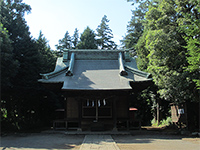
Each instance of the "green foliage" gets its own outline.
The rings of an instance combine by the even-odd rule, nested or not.
[[[183,38],[183,34],[178,31],[180,27],[178,22],[181,17],[180,12],[177,12],[177,6],[174,0],[164,0],[162,1],[153,1],[149,7],[144,20],[143,23],[145,29],[136,46],[136,50],[138,55],[137,61],[141,70],[146,70],[152,74],[154,82],[159,88],[158,92],[161,98],[178,103],[185,101],[196,101],[198,98],[195,96],[197,92],[194,88],[194,82],[192,82],[193,73],[187,72],[184,71],[184,68],[191,68],[188,64],[188,59],[187,55],[188,53],[187,42],[185,38]]]
[[[1,87],[3,87],[3,88],[12,86],[12,80],[17,73],[17,69],[19,66],[18,61],[14,59],[13,50],[11,43],[12,43],[10,39],[9,38],[8,32],[3,26],[3,24],[0,24],[0,50],[1,56],[0,54],[1,60]]]
[[[151,120],[151,125],[154,126],[158,126],[158,122],[157,119],[156,121],[154,117],[152,121]]]
[[[37,40],[31,38],[28,27],[24,18],[24,14],[31,11],[30,6],[23,3],[22,4],[22,0],[5,0],[1,2],[1,9],[0,13],[1,17],[0,32],[1,68],[1,87],[2,85],[1,94],[1,113],[4,115],[1,115],[1,124],[2,130],[19,130],[24,129],[30,127],[37,127],[43,124],[51,121],[47,118],[51,118],[52,116],[51,112],[47,112],[55,107],[55,103],[54,103],[57,99],[51,94],[49,94],[50,101],[44,101],[42,93],[40,93],[41,88],[38,84],[37,80],[40,78],[39,73],[44,72],[50,72],[54,68],[55,60],[56,59],[50,48],[47,44],[48,43],[46,39],[41,32]],[[42,114],[46,114],[47,119],[43,120],[45,117]],[[46,90],[46,96],[48,93]]]
[[[55,45],[58,51],[59,50],[61,52],[63,52],[64,49],[69,49],[74,48],[72,49],[77,49],[77,46],[79,42],[79,35],[78,30],[76,27],[74,33],[72,37],[70,36],[68,31],[66,31],[64,38],[59,40],[59,44]]]
[[[78,29],[76,27],[72,38],[72,42],[73,46],[72,47],[73,49],[77,49],[77,46],[79,42],[79,36]]]
[[[2,116],[2,118],[7,118],[7,110],[5,108],[1,108],[0,112]]]
[[[36,41],[37,48],[39,53],[38,58],[39,56],[39,61],[40,67],[39,72],[42,73],[47,73],[53,71],[54,67],[55,67],[56,59],[55,55],[54,55],[49,46],[48,43],[47,39],[45,38],[41,31],[40,32],[38,39]]]
[[[97,49],[97,44],[95,43],[97,43],[95,38],[95,34],[93,30],[91,30],[88,26],[81,35],[80,40],[80,41],[77,46],[79,50],[80,49]]]
[[[159,94],[157,92],[157,87],[154,85],[151,86],[139,93],[135,93],[135,97],[131,99],[130,107],[131,106],[138,108],[137,114],[142,121],[142,125],[151,125],[151,122],[150,122],[153,118],[154,115],[155,117],[156,111],[157,101],[159,101]],[[162,104],[162,108],[164,108],[167,106],[163,105]],[[165,111],[163,110],[162,110],[163,112]],[[164,113],[163,115],[165,115]]]
[[[150,1],[136,0],[128,0],[129,2],[133,2],[132,4],[137,6],[137,9],[133,10],[132,13],[133,14],[131,19],[127,27],[127,33],[123,39],[121,41],[123,48],[129,49],[131,48],[135,48],[136,45],[139,39],[142,35],[144,30],[144,25],[143,25],[145,13],[148,11],[148,7],[150,3]]]
[[[187,47],[188,51],[188,55],[187,60],[189,64],[188,68],[186,68],[186,70],[192,72],[193,74],[193,81],[196,82],[196,86],[199,90],[200,88],[200,41],[197,39],[190,38],[187,42],[188,43]]]
[[[28,5],[24,3],[22,3],[22,0],[3,0],[1,6],[1,13],[0,11],[1,17],[1,22],[8,31],[9,36],[10,34],[10,39],[14,42],[18,42],[26,37],[26,38],[29,37],[28,26],[27,27],[26,22],[23,17],[25,13],[29,13],[31,11],[31,7]],[[14,49],[15,51],[15,48]]]
[[[198,0],[192,0],[188,1],[184,0],[183,1],[177,0],[176,2],[177,6],[178,6],[176,10],[179,12],[180,12],[181,16],[178,20],[179,26],[179,30],[181,34],[182,32],[182,37],[184,38],[187,43],[188,44],[184,47],[188,50],[187,54],[187,61],[189,64],[185,69],[186,71],[190,71],[192,74],[192,78],[195,83],[196,81],[196,86],[199,90],[200,88],[200,36],[199,38],[200,30],[200,20],[199,22],[200,16],[200,4],[199,6],[200,1]]]
[[[143,26],[141,21],[138,18],[137,20],[135,15],[133,15],[133,16],[127,27],[127,36],[126,34],[124,38],[123,36],[123,40],[121,40],[121,42],[124,48],[133,48],[135,46],[139,39],[142,34],[143,30]]]
[[[57,98],[54,94],[48,91],[41,89],[22,87],[17,88],[19,89],[13,89],[5,90],[3,89],[1,97],[6,102],[2,102],[3,109],[5,113],[3,113],[7,116],[1,117],[1,127],[2,131],[12,131],[38,128],[44,126],[49,126],[50,121],[53,119],[53,113],[55,109],[55,105]]]
[[[171,117],[167,117],[166,119],[162,119],[159,124],[158,126],[158,121],[155,120],[155,117],[151,122],[152,127],[153,126],[157,126],[155,127],[160,126],[158,127],[168,126],[172,124],[172,120]]]
[[[29,13],[31,9],[29,5],[22,3],[22,0],[13,0],[9,1],[5,0],[2,2],[1,9],[1,21],[6,29],[8,30],[9,39],[12,41],[11,45],[13,49],[13,59],[18,62],[19,66],[19,67],[15,69],[17,72],[11,83],[15,86],[30,86],[35,85],[38,83],[32,81],[37,81],[37,80],[39,72],[38,67],[38,52],[35,46],[35,43],[33,39],[31,39],[28,26],[27,26],[26,22],[23,17],[25,13]]]
[[[108,25],[109,21],[110,20],[108,20],[106,15],[105,14],[101,21],[101,24],[98,26],[97,31],[97,44],[100,48],[101,49],[116,49],[117,46],[114,41],[110,40],[113,38],[112,30],[111,30]]]
[[[71,38],[68,31],[65,33],[65,34],[64,38],[59,40],[59,44],[57,45],[56,46],[57,50],[63,51],[65,49],[71,49],[72,47],[72,43]]]
[[[146,42],[145,38],[147,34],[147,29],[140,38],[135,46],[135,47],[137,54],[138,58],[137,59],[137,65],[140,70],[147,71],[147,67],[148,67],[149,60],[147,56],[149,55],[149,50],[145,47],[146,43]]]

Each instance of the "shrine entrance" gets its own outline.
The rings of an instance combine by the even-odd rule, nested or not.
[[[94,119],[95,122],[98,122],[99,119],[106,118],[112,118],[112,101],[109,99],[105,99],[99,100],[101,99],[97,100],[98,99],[94,100],[93,100],[87,99],[88,100],[83,100],[82,103],[82,118],[89,119]]]
[[[106,98],[102,99],[81,99],[82,105],[82,121],[81,125],[83,129],[87,130],[96,131],[109,130],[113,128],[113,103],[112,105],[113,101],[112,98]]]
[[[84,131],[95,130],[112,130],[116,125],[117,116],[116,109],[116,102],[119,101],[119,97],[116,93],[120,95],[124,95],[124,93],[119,91],[101,91],[97,90],[99,91],[78,91],[80,92],[74,91],[66,91],[64,94],[69,97],[67,97],[65,103],[65,110],[66,110],[65,114],[65,118],[69,124],[69,122],[77,122],[78,124],[78,128],[80,128]],[[68,130],[69,128],[71,126],[68,126]],[[122,101],[126,101],[125,99]],[[124,113],[119,113],[122,114]]]

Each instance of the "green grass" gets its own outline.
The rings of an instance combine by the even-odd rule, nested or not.
[[[160,121],[159,126],[158,123],[159,122],[155,121],[155,120],[154,118],[151,122],[152,126],[157,127],[170,126],[168,125],[172,124],[172,120],[171,117],[167,117],[167,118]]]

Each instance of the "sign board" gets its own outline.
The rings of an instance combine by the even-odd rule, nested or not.
[[[184,114],[184,109],[178,109],[178,114]]]

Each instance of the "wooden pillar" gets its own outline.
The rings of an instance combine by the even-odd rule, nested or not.
[[[159,107],[160,109],[159,104],[159,100],[157,103],[157,122],[158,124],[157,125],[161,124],[160,123],[160,118]]]
[[[65,121],[65,127],[67,131],[68,129],[68,116],[67,112],[68,108],[68,97],[67,99],[64,95],[64,99],[63,97],[64,101],[65,108],[64,106],[65,110],[64,114],[65,113],[64,115],[65,119],[64,117]]]
[[[65,97],[63,98],[64,102],[64,119],[67,120],[67,98]]]
[[[98,100],[96,100],[96,106],[95,104],[96,110],[96,122],[98,122]]]
[[[127,109],[127,117],[126,126],[128,131],[130,127],[129,128],[130,118],[130,111],[129,110],[130,106],[128,105],[130,105],[129,101],[130,97],[126,97]]]
[[[78,99],[78,108],[79,112],[78,117],[79,115],[78,120],[78,127],[79,125],[78,131],[82,131],[81,127],[82,113],[82,103],[81,99]]]
[[[113,126],[113,131],[117,131],[117,110],[116,105],[117,107],[116,102],[116,98],[114,98],[113,101],[113,124],[114,128]]]

